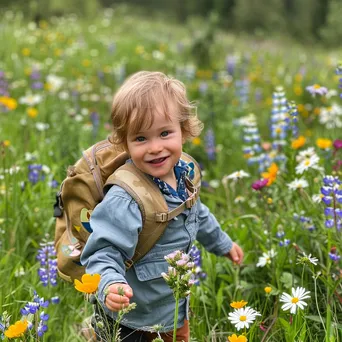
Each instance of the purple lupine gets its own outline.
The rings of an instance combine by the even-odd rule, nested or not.
[[[291,117],[291,123],[292,137],[294,138],[298,138],[299,133],[298,124],[297,126],[298,120],[298,111],[297,106],[294,101],[290,101],[287,105],[288,107],[288,111]]]
[[[233,75],[235,70],[237,59],[238,58],[234,55],[228,55],[226,58],[226,69],[228,74]]]
[[[342,181],[340,181],[338,177],[330,176],[325,176],[323,179],[323,184],[324,184],[321,188],[321,192],[323,196],[322,200],[327,206],[324,211],[325,217],[326,215],[325,225],[327,228],[331,228],[335,227],[340,232],[342,225],[342,209],[339,207],[342,203],[342,191],[341,187]]]
[[[0,71],[0,96],[9,96],[8,87],[8,83],[5,76],[5,72],[1,70]]]
[[[215,137],[214,132],[212,128],[209,128],[206,133],[204,138],[205,140],[205,149],[209,160],[215,160],[216,158],[216,154]]]
[[[47,330],[47,322],[49,318],[49,315],[45,313],[44,308],[47,308],[49,305],[49,301],[39,296],[35,290],[33,300],[33,301],[25,304],[24,308],[21,309],[21,314],[24,316],[34,315],[34,321],[29,321],[28,329],[33,330],[36,325],[32,323],[37,322],[37,330],[36,332],[38,337],[42,337]],[[39,314],[40,308],[42,310]]]
[[[303,229],[311,231],[315,230],[316,228],[313,222],[312,218],[294,213],[293,217],[295,220],[300,222]]]
[[[336,69],[336,74],[340,76],[342,76],[342,62],[340,62]],[[342,89],[342,77],[340,78],[339,79],[339,88]],[[341,91],[340,96],[342,99],[342,93]]]
[[[97,134],[100,121],[100,119],[99,115],[96,111],[92,111],[90,115],[90,119],[92,124],[93,129],[92,130],[93,137],[95,138]]]
[[[44,180],[45,177],[44,176],[42,173],[42,165],[40,164],[30,164],[28,167],[29,173],[28,178],[31,183],[34,184],[38,183],[40,180]]]
[[[193,260],[194,266],[194,283],[195,285],[199,285],[201,279],[202,279],[206,278],[207,274],[202,270],[202,264],[201,251],[196,247],[198,246],[193,245],[190,250],[189,254],[191,259]]]
[[[236,80],[235,85],[235,91],[236,95],[239,100],[239,102],[242,107],[247,104],[249,96],[250,88],[250,83],[248,79],[246,78],[241,80]]]
[[[37,259],[40,263],[40,268],[38,269],[38,273],[41,282],[43,286],[47,286],[50,284],[53,286],[57,285],[57,264],[56,253],[53,242],[43,242],[39,244],[41,245],[40,249],[38,250]]]
[[[31,88],[34,90],[38,90],[43,89],[44,86],[42,81],[41,80],[41,74],[39,70],[35,69],[31,72],[30,76],[31,82]]]

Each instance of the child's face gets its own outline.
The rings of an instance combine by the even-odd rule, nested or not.
[[[181,126],[176,114],[176,108],[170,104],[169,108],[172,110],[171,119],[169,121],[162,112],[158,110],[153,113],[154,117],[152,126],[148,128],[143,128],[136,134],[132,134],[128,131],[127,140],[127,145],[128,151],[135,165],[142,171],[152,176],[157,177],[170,184],[174,184],[174,172],[173,167],[178,161],[181,155],[183,142]]]

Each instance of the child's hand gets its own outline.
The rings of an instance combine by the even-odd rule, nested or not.
[[[240,246],[235,243],[233,243],[233,245],[230,251],[226,254],[224,255],[228,258],[233,261],[233,263],[239,264],[243,261],[244,255],[243,251]]]
[[[128,306],[130,301],[129,299],[133,296],[133,292],[131,287],[129,285],[121,283],[115,283],[111,285],[107,288],[108,294],[106,295],[105,304],[109,310],[114,311],[119,311],[123,308]]]

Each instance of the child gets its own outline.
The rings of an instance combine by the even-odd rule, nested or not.
[[[161,276],[161,272],[167,272],[168,264],[163,257],[178,249],[187,253],[196,239],[209,251],[217,255],[223,255],[239,265],[243,259],[243,250],[222,231],[217,221],[206,206],[198,199],[191,209],[187,209],[170,222],[162,236],[148,254],[126,272],[124,260],[133,256],[142,226],[142,219],[137,202],[122,188],[114,184],[110,189],[103,200],[95,209],[91,216],[90,223],[93,230],[82,253],[81,261],[86,267],[87,273],[101,275],[98,297],[106,314],[106,319],[113,326],[118,311],[133,301],[138,305],[135,309],[126,314],[120,324],[122,341],[151,341],[156,335],[148,332],[156,324],[163,326],[162,337],[165,341],[172,341],[175,302],[172,291]],[[149,176],[159,187],[167,202],[169,210],[178,206],[188,197],[183,180],[188,171],[187,164],[180,159],[183,145],[187,139],[199,136],[203,125],[197,117],[194,106],[189,103],[183,83],[158,72],[141,71],[126,80],[114,97],[112,108],[113,142],[122,146],[130,155],[130,162]],[[188,308],[189,298],[180,300],[178,322],[177,341],[189,342]],[[124,290],[124,297],[118,293],[119,287]],[[99,329],[95,327],[96,333],[101,335]]]

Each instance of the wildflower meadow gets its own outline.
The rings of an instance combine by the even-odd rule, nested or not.
[[[198,115],[205,125],[202,135],[186,144],[184,149],[198,161],[202,169],[201,199],[218,218],[223,229],[245,250],[244,264],[239,265],[208,253],[199,245],[193,246],[189,256],[178,251],[166,257],[170,271],[161,275],[173,290],[176,300],[190,294],[190,319],[191,341],[269,342],[342,341],[342,79],[342,50],[299,45],[288,41],[235,36],[217,30],[210,40],[197,38],[195,47],[192,30],[184,26],[136,17],[124,6],[98,11],[91,20],[75,15],[65,15],[37,21],[27,20],[21,12],[5,11],[0,18],[0,275],[0,339],[7,341],[92,341],[88,324],[100,275],[88,275],[74,285],[58,277],[54,239],[55,219],[52,214],[55,198],[68,167],[82,157],[82,151],[110,135],[110,111],[113,94],[128,75],[140,70],[157,70],[176,77],[185,83],[189,97],[197,106]],[[210,29],[208,21],[198,26],[199,37]],[[199,51],[205,51],[206,64],[198,63]],[[158,334],[159,327],[150,327]]]

